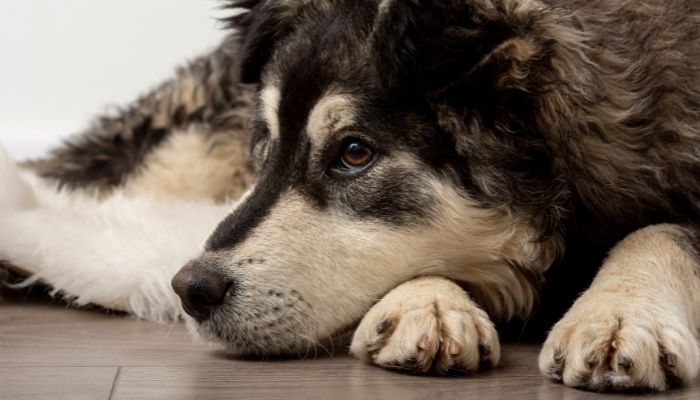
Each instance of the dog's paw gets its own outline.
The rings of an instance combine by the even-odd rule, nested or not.
[[[459,286],[445,279],[428,277],[408,282],[398,287],[388,294],[368,312],[356,330],[350,351],[359,358],[382,367],[420,372],[434,371],[439,373],[458,372],[474,372],[498,363],[500,355],[500,346],[497,333],[487,314],[478,307]]]
[[[688,381],[696,376],[700,367],[700,351],[695,337],[685,324],[664,316],[652,306],[646,308],[636,303],[633,308],[613,305],[601,307],[582,303],[577,309],[576,305],[551,331],[540,354],[539,365],[541,372],[569,386],[598,391],[664,390],[673,385]],[[620,299],[621,304],[630,300]]]

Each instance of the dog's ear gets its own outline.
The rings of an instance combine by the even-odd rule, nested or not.
[[[384,86],[391,90],[407,90],[422,96],[441,111],[460,114],[469,106],[468,102],[493,103],[504,99],[511,100],[519,93],[527,94],[531,70],[543,57],[542,40],[538,35],[538,16],[545,12],[537,0],[434,0],[389,0],[384,2],[378,14],[372,38],[372,47],[378,75]],[[455,120],[438,115],[441,120]]]
[[[272,55],[277,42],[289,32],[289,18],[282,5],[272,1],[258,0],[235,0],[228,2],[226,7],[237,10],[236,15],[225,20],[227,26],[235,30],[239,39],[238,60],[241,83],[258,83],[265,65]]]

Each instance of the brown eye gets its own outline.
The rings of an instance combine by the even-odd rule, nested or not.
[[[360,169],[371,163],[374,158],[374,153],[371,147],[363,141],[356,139],[352,139],[345,142],[341,150],[340,163],[341,167],[345,169],[356,170]]]

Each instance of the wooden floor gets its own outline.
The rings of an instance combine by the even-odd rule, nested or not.
[[[120,315],[107,315],[103,312],[66,309],[62,304],[53,304],[45,300],[7,299],[0,303],[0,399],[247,399],[461,399],[603,399],[607,396],[569,389],[541,377],[536,368],[537,345],[504,344],[502,368],[473,376],[447,377],[416,376],[383,370],[365,365],[345,355],[305,360],[267,361],[245,361],[228,358],[216,347],[194,344],[181,323],[165,325],[131,320]],[[650,397],[656,399],[700,399],[700,381],[689,387]]]

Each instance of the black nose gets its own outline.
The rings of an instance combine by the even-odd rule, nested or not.
[[[174,290],[181,300],[184,310],[191,316],[200,322],[208,319],[214,309],[223,303],[224,299],[233,286],[233,281],[229,278],[193,260],[180,270],[173,278],[171,283]]]

